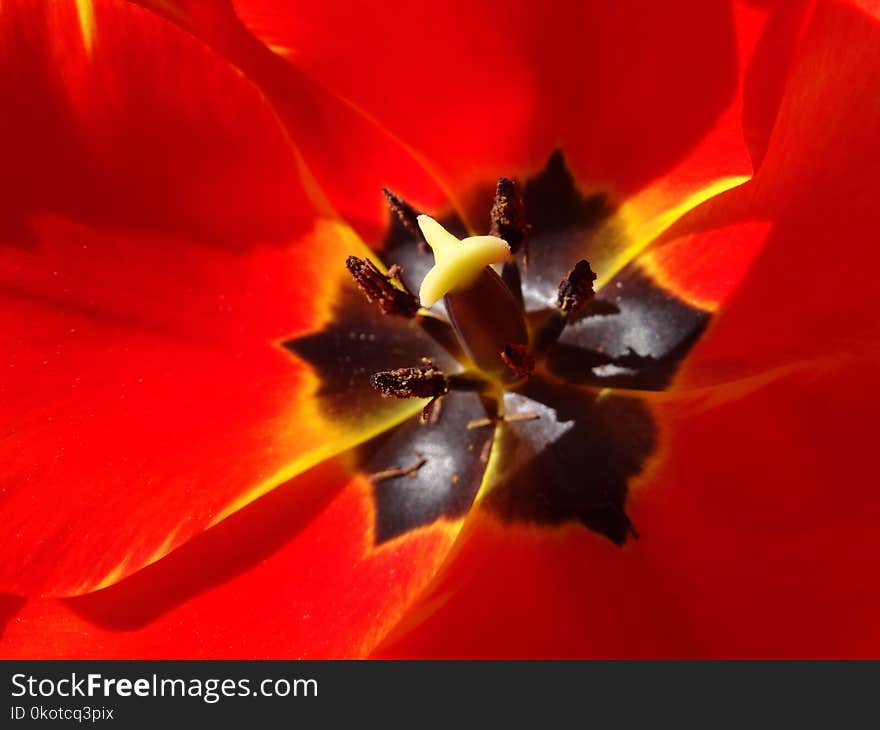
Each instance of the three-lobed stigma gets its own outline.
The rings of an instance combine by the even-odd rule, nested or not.
[[[451,291],[467,289],[472,285],[487,266],[507,261],[511,255],[511,249],[503,239],[492,235],[471,236],[460,240],[449,232],[437,221],[426,215],[419,215],[417,221],[424,237],[434,254],[435,264],[426,275],[420,287],[419,298],[423,307],[429,308]]]

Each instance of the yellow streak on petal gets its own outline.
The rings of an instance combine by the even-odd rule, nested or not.
[[[139,570],[152,564],[169,554],[175,546],[178,531],[175,530],[168,534],[161,544],[151,554],[146,560],[141,559],[133,560],[133,556],[129,555],[122,559],[117,565],[112,568],[98,581],[86,580],[73,590],[66,592],[66,595],[74,596],[101,590],[119,582],[135,571]]]
[[[126,565],[127,561],[123,560],[106,574],[101,580],[94,584],[89,581],[83,584],[81,588],[71,593],[71,595],[76,595],[87,592],[97,591],[110,586],[118,582],[127,575]]]
[[[203,529],[211,528],[280,485],[314,466],[378,435],[418,413],[422,407],[422,402],[400,401],[397,409],[381,422],[371,420],[368,427],[362,428],[335,424],[320,412],[315,394],[322,383],[317,375],[310,370],[302,372],[304,383],[287,410],[291,417],[279,426],[278,421],[267,423],[266,443],[289,445],[293,448],[311,435],[320,439],[316,448],[310,449],[255,484],[219,509]],[[349,227],[336,221],[320,220],[312,233],[300,242],[303,247],[320,246],[329,251],[328,257],[331,261],[337,252],[341,262],[348,253],[372,258],[372,254],[357,234]],[[165,557],[175,546],[179,532],[176,528],[170,532],[146,560],[127,556],[96,583],[89,580],[67,594],[77,595],[102,589],[119,582],[133,571],[142,569]],[[315,278],[315,301],[328,302],[339,286],[339,277],[348,276],[343,267],[331,267],[325,259],[321,264],[323,273]],[[312,330],[321,330],[333,316],[329,308],[318,311]],[[275,343],[280,349],[288,336]],[[284,357],[291,357],[285,348]]]
[[[629,245],[613,258],[600,272],[596,284],[597,289],[602,287],[638,255],[655,239],[683,215],[707,200],[749,180],[749,176],[732,176],[719,179],[683,198],[677,205],[657,211],[658,203],[657,196],[661,195],[668,200],[668,194],[660,193],[650,189],[623,204],[613,224],[618,225],[623,222],[623,234]]]
[[[371,417],[361,426],[349,423],[338,424],[319,410],[319,399],[315,396],[321,385],[321,379],[310,369],[303,372],[304,383],[287,411],[292,415],[288,422],[267,424],[267,443],[289,444],[294,452],[297,444],[314,437],[317,443],[314,448],[305,447],[305,452],[289,461],[281,468],[249,488],[219,510],[210,520],[208,527],[215,525],[283,483],[316,465],[376,436],[415,415],[424,404],[420,402],[400,401],[386,419],[380,421]],[[348,254],[374,258],[357,234],[349,227],[338,222],[324,220],[318,223],[313,233],[303,242],[303,246],[320,246],[325,250],[336,252],[341,263]],[[321,262],[322,270],[315,280],[320,289],[315,292],[315,301],[328,302],[338,290],[341,278],[349,276],[343,266],[332,266],[336,253],[328,253],[328,259]],[[318,331],[327,325],[334,315],[329,307],[320,312],[312,329]],[[287,337],[276,343],[279,348]],[[291,354],[284,350],[286,358]]]
[[[94,8],[92,0],[75,0],[79,23],[83,39],[83,44],[88,55],[91,56],[93,50],[96,34],[96,25]]]
[[[658,263],[652,254],[648,253],[640,259],[639,266],[649,278],[668,291],[674,292],[689,305],[707,312],[716,312],[720,306],[720,302],[710,298],[699,296],[691,292],[682,290],[674,280],[670,278],[665,268]]]
[[[282,45],[272,44],[268,44],[268,49],[280,56],[288,58],[294,55],[294,50],[290,48]]]
[[[321,446],[307,452],[248,489],[218,511],[206,526],[212,527],[278,486],[316,465],[380,434],[413,416],[421,409],[421,402],[414,405],[406,404],[385,420],[371,422],[370,427],[365,429],[349,429],[348,432],[328,430]],[[287,440],[293,444],[300,430],[300,424],[291,423]]]
[[[674,272],[661,258],[666,248],[673,248],[692,234],[672,241],[667,241],[649,251],[639,259],[638,266],[650,277],[668,291],[673,292],[686,303],[709,312],[717,311],[735,289],[737,284],[728,284],[709,296],[703,295],[696,291],[694,286],[680,283]],[[758,254],[770,233],[773,225],[768,221],[750,221],[737,224],[734,232],[728,235],[737,239],[738,259],[731,264],[731,260],[727,260],[728,281],[737,282],[744,278],[751,263]],[[709,251],[705,245],[702,251],[694,250],[692,261],[700,262]],[[728,228],[725,228],[703,232],[712,235]],[[714,239],[711,245],[716,245]]]
[[[318,262],[320,269],[314,272],[313,281],[318,288],[314,293],[313,302],[330,302],[338,291],[342,281],[346,281],[349,275],[344,265],[347,255],[354,255],[363,258],[368,258],[378,265],[381,270],[386,271],[384,266],[354,230],[345,224],[335,220],[322,219],[317,223],[313,232],[302,241],[300,245],[303,249],[318,248],[328,252],[327,256]],[[333,319],[333,312],[329,307],[325,307],[318,313],[319,317],[312,327],[313,331],[318,331],[325,327]]]

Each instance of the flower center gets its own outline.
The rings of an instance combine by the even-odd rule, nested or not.
[[[449,233],[437,222],[426,216],[419,216],[418,222],[425,239],[434,252],[436,263],[425,277],[420,290],[420,299],[423,306],[429,307],[442,297],[449,320],[466,354],[473,365],[488,376],[503,382],[510,379],[511,371],[506,366],[502,356],[508,346],[528,347],[529,338],[520,297],[516,297],[501,277],[490,265],[494,263],[505,263],[511,256],[510,246],[502,239],[495,236],[473,236],[460,241]]]
[[[433,251],[435,263],[423,278],[417,298],[405,284],[401,267],[394,265],[386,273],[371,261],[350,256],[346,266],[365,296],[387,315],[416,319],[436,337],[444,327],[450,330],[445,340],[454,339],[462,373],[445,374],[427,359],[422,364],[374,373],[370,384],[383,395],[398,398],[430,398],[424,413],[426,419],[434,402],[452,390],[463,389],[490,391],[513,390],[534,371],[551,346],[557,341],[571,317],[586,306],[594,296],[593,285],[596,275],[586,260],[577,261],[559,286],[555,309],[540,322],[530,328],[523,302],[520,266],[527,265],[527,247],[530,228],[525,219],[525,207],[516,183],[508,178],[500,178],[490,216],[491,233],[459,239],[431,217],[419,214],[399,197],[385,190],[391,209],[411,232]],[[611,364],[616,360],[596,352],[599,364]],[[431,311],[442,300],[442,311]]]
[[[393,216],[382,247],[389,265],[351,256],[346,263],[353,280],[334,287],[323,326],[279,343],[313,369],[317,415],[327,426],[328,440],[366,437],[352,454],[354,467],[368,477],[375,511],[375,538],[377,545],[441,519],[459,519],[471,509],[481,489],[480,507],[504,522],[552,526],[576,522],[622,545],[634,531],[625,510],[630,481],[642,472],[658,445],[658,431],[645,391],[664,390],[711,316],[677,296],[636,259],[621,268],[615,254],[628,248],[626,220],[608,195],[580,193],[560,151],[554,153],[542,170],[525,180],[521,199],[516,183],[502,179],[493,191],[475,185],[472,200],[484,198],[490,211],[488,234],[506,243],[487,259],[449,263],[440,252],[439,297],[430,307],[422,307],[420,286],[438,264],[415,209],[386,190]],[[469,239],[459,219],[449,214],[435,231],[454,251]],[[592,269],[582,257],[614,271],[594,297]],[[489,266],[492,295],[467,297]],[[412,410],[398,397],[423,400],[422,423],[408,417]]]

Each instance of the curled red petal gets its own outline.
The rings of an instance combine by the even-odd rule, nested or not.
[[[344,258],[345,243],[334,244],[337,228],[327,223],[298,250],[257,245],[245,251],[214,251],[178,240],[107,233],[59,220],[41,221],[34,252],[7,250],[1,269],[3,309],[11,315],[0,344],[4,363],[4,499],[0,511],[7,526],[0,579],[5,590],[22,593],[78,593],[111,583],[158,558],[234,510],[322,458],[376,431],[387,409],[345,424],[327,423],[312,396],[318,385],[314,374],[282,347],[283,339],[322,320],[327,263],[315,256]]]
[[[713,258],[713,252],[724,239],[752,260],[742,278],[727,292],[716,320],[687,363],[679,381],[683,385],[744,376],[773,368],[842,354],[875,355],[880,334],[873,312],[873,282],[880,259],[873,237],[880,220],[874,201],[880,191],[876,175],[880,158],[880,146],[873,131],[880,122],[880,112],[874,102],[852,90],[875,85],[880,74],[880,25],[875,17],[844,2],[817,6],[801,36],[764,160],[754,180],[692,212],[667,234],[673,254],[663,267],[664,248],[650,255],[672,280],[688,278],[678,276],[676,261],[703,259],[707,265],[705,280],[724,278],[728,264],[724,256]],[[755,249],[753,233],[760,228],[761,244]]]
[[[433,170],[416,154],[370,115],[304,73],[302,69],[282,58],[291,50],[275,46],[270,50],[245,30],[229,3],[197,0],[137,0],[144,6],[184,28],[224,56],[260,88],[279,116],[310,178],[315,184],[315,192],[354,228],[374,248],[381,248],[389,217],[387,206],[380,190],[385,187],[406,192],[406,197],[419,207],[434,211],[456,203],[453,192],[438,184]]]
[[[0,617],[6,621],[2,656],[31,658],[170,659],[356,658],[365,656],[388,631],[431,576],[448,549],[457,528],[453,522],[440,522],[378,546],[374,545],[374,509],[370,485],[361,477],[352,478],[343,460],[327,463],[283,486],[146,569],[102,591],[65,600],[32,599],[24,605],[17,599],[0,604]]]
[[[702,181],[741,172],[747,165],[739,127],[739,80],[765,12],[741,4],[680,1],[653,8],[630,2],[608,4],[557,2],[539,8],[526,2],[482,3],[410,3],[383,6],[382,13],[331,2],[293,9],[260,0],[236,0],[235,10],[252,31],[330,89],[358,105],[419,154],[452,190],[468,189],[478,179],[538,171],[553,148],[561,146],[583,184],[627,196],[666,172],[710,134],[719,138],[702,163]],[[375,52],[376,38],[382,38],[382,53]]]
[[[360,242],[348,229],[316,214],[282,126],[259,92],[226,62],[187,34],[141,8],[110,0],[96,4],[5,2],[0,25],[3,97],[11,100],[0,122],[5,163],[0,202],[0,300],[7,316],[0,342],[3,363],[2,516],[5,525],[0,587],[14,593],[74,594],[108,585],[159,558],[261,494],[318,461],[381,428],[381,418],[329,428],[315,404],[316,376],[281,346],[284,339],[322,325],[348,253],[359,253]]]
[[[278,119],[253,86],[242,80],[232,67],[185,34],[141,8],[112,0],[93,3],[45,3],[16,0],[4,4],[0,33],[0,85],[5,111],[0,122],[0,153],[5,161],[0,191],[0,230],[22,237],[29,216],[50,212],[76,218],[96,226],[169,234],[212,245],[233,247],[259,240],[283,241],[310,230],[313,215]]]

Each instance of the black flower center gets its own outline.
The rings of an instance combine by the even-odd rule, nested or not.
[[[627,483],[642,471],[657,442],[653,418],[638,392],[666,388],[681,360],[702,332],[710,316],[667,292],[633,262],[594,294],[590,251],[606,246],[615,210],[605,197],[579,195],[560,153],[555,153],[542,173],[520,186],[504,178],[495,187],[487,228],[508,243],[515,257],[496,270],[489,268],[467,288],[449,293],[431,312],[423,309],[407,284],[421,282],[433,263],[416,221],[417,212],[399,196],[387,193],[394,216],[381,258],[392,267],[386,270],[364,259],[350,258],[346,264],[360,292],[347,289],[336,299],[332,324],[318,333],[286,342],[285,347],[312,364],[320,377],[330,417],[344,420],[381,403],[381,397],[426,399],[422,416],[364,444],[359,451],[360,467],[372,477],[377,517],[376,540],[383,541],[442,518],[458,518],[469,510],[481,483],[487,487],[479,506],[510,522],[555,525],[577,522],[621,544],[635,531],[626,513]],[[455,235],[466,235],[455,215],[440,220]]]

